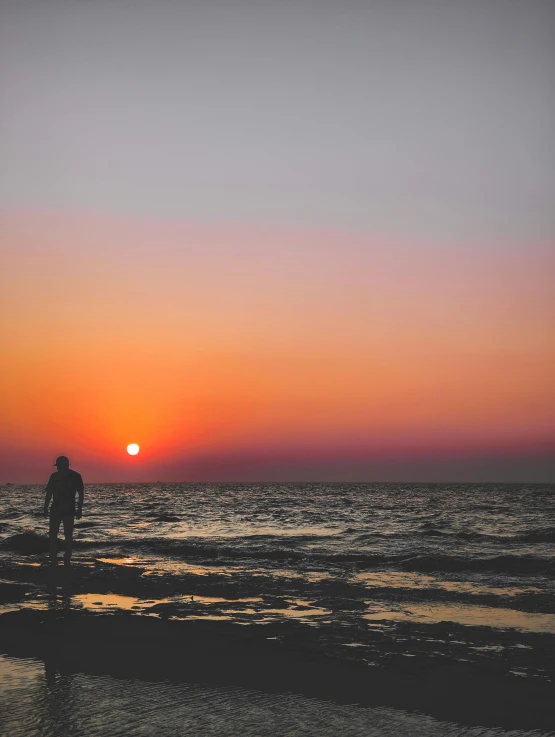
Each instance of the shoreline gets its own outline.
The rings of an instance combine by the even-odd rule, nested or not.
[[[321,700],[372,707],[386,706],[410,712],[424,713],[442,721],[455,722],[461,725],[547,731],[555,727],[555,691],[552,684],[527,680],[456,660],[438,662],[423,658],[399,658],[394,664],[377,667],[316,649],[311,638],[304,638],[293,624],[248,624],[203,620],[171,620],[117,610],[109,615],[71,609],[44,611],[24,608],[0,614],[0,653],[17,658],[32,658],[44,661],[46,666],[64,673],[82,673],[150,681],[183,682],[214,686],[235,687],[266,693],[293,693]]]

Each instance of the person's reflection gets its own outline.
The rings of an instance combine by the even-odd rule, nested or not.
[[[50,575],[48,580],[47,591],[47,603],[49,627],[53,639],[45,643],[44,658],[44,687],[38,707],[39,717],[39,734],[51,737],[85,737],[75,722],[76,717],[75,700],[76,695],[72,686],[74,677],[69,672],[65,672],[67,668],[64,664],[63,647],[59,649],[60,639],[64,640],[64,632],[73,609],[71,580],[65,576]]]
[[[59,586],[55,580],[48,581],[47,594],[47,604],[51,619],[68,616],[71,610],[72,597],[71,588],[69,582],[64,582],[63,586]]]
[[[49,655],[45,657],[44,665],[45,667],[45,676],[48,693],[50,693],[54,691],[56,687],[56,678],[58,674],[56,667],[55,659]]]
[[[53,737],[67,737],[71,735],[75,737],[81,734],[74,723],[75,710],[74,697],[72,686],[72,676],[61,672],[60,665],[54,655],[47,655],[44,660],[45,670],[45,683],[44,698],[42,703],[39,733]]]
[[[79,733],[73,723],[73,708],[74,695],[72,691],[72,675],[64,673],[63,655],[57,649],[56,643],[53,641],[47,644],[44,656],[45,687],[41,713],[42,731],[39,733],[55,737],[76,737]],[[63,629],[66,625],[65,621],[71,610],[71,589],[68,581],[60,586],[54,581],[49,582],[47,600],[49,618],[54,627],[54,640],[63,635]]]

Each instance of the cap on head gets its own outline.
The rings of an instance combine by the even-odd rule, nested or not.
[[[69,461],[68,457],[64,456],[61,456],[56,459],[54,466],[61,467],[69,467]]]

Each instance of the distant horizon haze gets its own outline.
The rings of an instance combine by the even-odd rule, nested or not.
[[[555,455],[552,444],[538,444],[525,450],[483,448],[479,450],[445,449],[443,453],[417,452],[379,454],[363,453],[337,454],[309,452],[304,449],[286,452],[208,454],[204,453],[178,454],[160,459],[155,452],[135,457],[99,459],[77,450],[70,457],[71,465],[82,474],[87,483],[272,483],[423,483],[533,483],[552,483],[555,476]],[[45,484],[51,471],[50,458],[42,452],[28,458],[18,455],[10,459],[11,478],[7,477],[8,466],[3,457],[0,463],[0,483]]]

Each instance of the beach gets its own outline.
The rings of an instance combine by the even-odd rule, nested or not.
[[[198,734],[184,712],[201,721],[213,713],[206,734],[266,734],[346,734],[422,734],[549,734],[555,732],[555,615],[552,487],[442,485],[152,485],[99,485],[86,495],[86,512],[77,530],[73,568],[49,570],[43,520],[21,511],[33,498],[41,508],[39,487],[3,488],[0,552],[0,650],[3,672],[18,671],[0,697],[11,722],[27,725],[20,734],[45,734],[45,701],[30,694],[40,681],[63,711],[65,682],[72,684],[71,694],[118,688],[127,694],[114,709],[121,734],[132,734],[133,702],[142,703],[138,690],[146,688],[159,706],[141,721],[142,734]],[[92,735],[100,727],[94,707],[83,703],[77,709]]]

